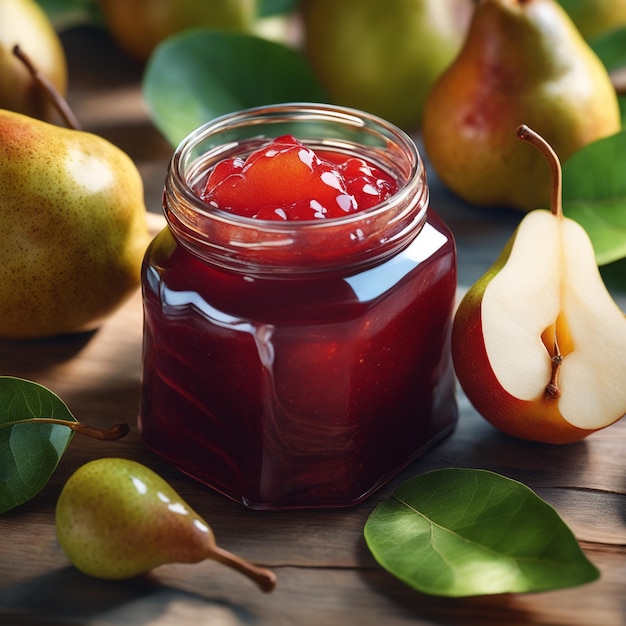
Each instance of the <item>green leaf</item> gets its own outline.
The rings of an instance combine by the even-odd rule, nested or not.
[[[294,10],[298,4],[299,0],[260,0],[259,5],[259,16],[264,17],[288,13]]]
[[[626,130],[609,137],[589,144],[570,157],[563,165],[563,209],[565,214],[579,223],[584,227],[592,241],[598,264],[604,265],[626,257],[626,177],[624,173],[626,165]]]
[[[621,295],[621,300],[624,301],[624,294],[626,294],[626,258],[625,258],[610,264],[604,265],[599,269],[606,286],[610,292]],[[623,305],[620,307],[625,310]]]
[[[20,505],[34,497],[45,485],[56,468],[74,433],[71,429],[62,425],[39,423],[13,423],[35,418],[53,418],[71,422],[76,421],[63,401],[51,391],[36,383],[17,378],[0,376],[0,514]]]
[[[56,29],[60,31],[79,25],[87,24],[102,25],[102,19],[99,7],[96,0],[37,0],[39,5],[41,6]]]
[[[282,44],[245,34],[221,32],[208,29],[194,29],[169,38],[158,47],[149,60],[143,79],[143,93],[154,123],[172,144],[176,145],[192,130],[220,115],[255,106],[293,101],[327,101],[326,97],[305,60],[299,53]]]
[[[622,126],[626,125],[626,94],[623,93],[625,80],[623,72],[626,67],[626,26],[613,30],[592,40],[590,45],[594,51],[599,57],[609,72],[616,72],[616,77],[614,81],[618,87],[618,98],[622,120]]]
[[[389,500],[379,505],[371,514],[364,529],[367,544],[379,564],[408,585],[421,592],[433,595],[456,597],[517,592],[534,592],[568,587],[592,581],[599,577],[599,571],[588,561],[573,535],[554,509],[523,484],[484,470],[458,469],[444,469],[430,472],[409,480],[396,489]]]

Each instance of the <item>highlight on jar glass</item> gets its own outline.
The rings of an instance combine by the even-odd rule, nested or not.
[[[140,432],[149,447],[188,475],[248,507],[258,509],[349,506],[363,500],[454,429],[458,417],[450,352],[450,335],[456,287],[456,250],[451,232],[431,208],[424,166],[414,142],[401,130],[379,118],[355,110],[320,104],[295,103],[255,108],[217,118],[191,133],[175,150],[166,177],[163,206],[168,225],[151,243],[143,264],[144,340]]]

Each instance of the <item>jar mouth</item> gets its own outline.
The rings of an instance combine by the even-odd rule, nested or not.
[[[336,266],[337,253],[320,254],[320,245],[342,244],[342,263],[362,264],[366,255],[368,264],[377,262],[378,258],[396,251],[401,244],[408,245],[407,232],[416,235],[426,219],[429,195],[424,165],[414,142],[404,131],[373,115],[345,107],[313,103],[289,103],[253,108],[219,117],[193,131],[176,148],[168,168],[164,207],[165,215],[175,237],[192,252],[225,267],[242,265],[252,272],[279,263],[289,272],[295,268],[313,273]],[[203,201],[197,193],[208,171],[220,160],[252,152],[273,138],[290,133],[311,149],[338,152],[351,156],[361,156],[391,174],[398,182],[398,191],[382,203],[340,217],[292,221],[266,220],[240,215],[214,207]]]

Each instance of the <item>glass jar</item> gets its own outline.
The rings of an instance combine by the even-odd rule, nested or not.
[[[425,168],[414,143],[405,133],[375,116],[335,106],[298,103],[257,108],[218,118],[191,133],[174,152],[166,177],[163,206],[168,225],[154,240],[146,253],[142,276],[145,319],[140,430],[146,444],[185,473],[249,507],[259,509],[347,506],[361,501],[455,428],[457,413],[449,342],[456,286],[456,251],[450,230],[430,208]],[[378,206],[335,219],[288,222],[257,220],[214,209],[197,197],[211,167],[224,158],[246,155],[275,137],[290,133],[314,150],[363,157],[397,178],[399,192]]]

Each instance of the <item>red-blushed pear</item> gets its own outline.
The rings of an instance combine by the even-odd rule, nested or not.
[[[516,208],[525,212],[547,205],[550,194],[550,178],[540,155],[519,144],[515,138],[515,130],[522,120],[546,138],[563,163],[583,146],[621,131],[621,121],[618,99],[607,69],[580,34],[568,16],[555,0],[478,0],[463,47],[450,65],[435,82],[425,102],[422,134],[425,151],[433,169],[448,188],[466,201],[478,205]]]
[[[551,211],[533,210],[525,216],[497,261],[469,290],[459,305],[453,325],[452,352],[457,377],[468,398],[479,413],[501,431],[519,438],[548,443],[565,443],[577,441],[619,420],[626,412],[626,318],[605,287],[598,269],[590,239],[579,224],[563,215],[561,205],[561,167],[556,154],[543,138],[525,125],[517,129],[518,138],[538,147],[550,163],[553,181]]]

